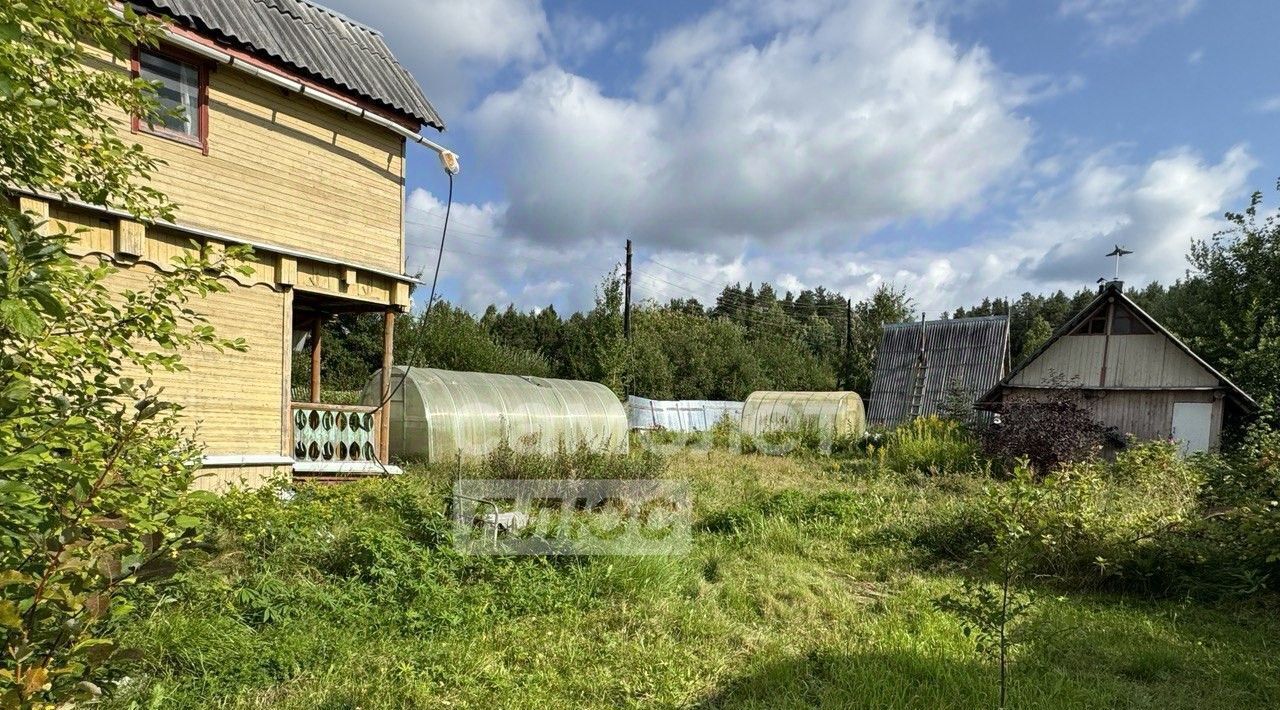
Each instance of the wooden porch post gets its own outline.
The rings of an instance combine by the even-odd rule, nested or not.
[[[321,363],[323,318],[317,315],[312,325],[310,348],[311,361],[310,384],[310,402],[319,404],[321,397]]]
[[[391,419],[389,415],[390,406],[391,372],[394,361],[393,349],[394,345],[394,329],[396,313],[394,309],[389,308],[384,311],[383,320],[383,353],[380,382],[381,402],[385,403],[378,415],[379,437],[379,453],[380,460],[386,462],[389,458],[389,444]]]

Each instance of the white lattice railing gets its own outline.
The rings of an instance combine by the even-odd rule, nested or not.
[[[341,405],[293,402],[292,406],[293,428],[293,459],[303,468],[307,464],[330,465],[357,464],[375,464],[379,450],[377,409],[371,406]]]

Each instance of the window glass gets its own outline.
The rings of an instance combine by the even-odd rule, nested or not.
[[[198,116],[199,100],[199,72],[197,67],[142,50],[139,54],[139,72],[142,79],[159,83],[158,99],[166,115],[159,119],[158,127],[194,138],[199,138]]]
[[[1113,320],[1112,333],[1118,335],[1125,335],[1148,334],[1152,331],[1129,310],[1121,306],[1117,306]]]

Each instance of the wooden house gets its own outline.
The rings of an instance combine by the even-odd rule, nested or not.
[[[1082,391],[1084,402],[1101,424],[1140,439],[1179,439],[1185,453],[1217,449],[1225,415],[1253,411],[1257,406],[1252,398],[1204,360],[1124,294],[1123,283],[1115,280],[1104,285],[1095,299],[1054,333],[1051,338],[982,397],[981,404],[989,409],[1015,398],[1034,398],[1039,393],[1065,385]]]
[[[387,455],[386,419],[374,408],[319,404],[320,323],[334,314],[353,311],[383,314],[385,370],[391,366],[394,316],[407,308],[414,278],[405,274],[404,185],[407,142],[426,143],[447,159],[454,157],[418,133],[424,126],[443,131],[443,122],[408,72],[396,61],[378,32],[304,0],[131,0],[134,9],[161,17],[167,27],[159,47],[133,48],[131,57],[89,48],[91,66],[102,71],[120,71],[161,83],[161,103],[184,108],[182,116],[154,126],[127,115],[114,116],[125,136],[165,163],[150,182],[178,205],[172,222],[143,225],[120,213],[42,195],[22,195],[21,207],[82,231],[74,250],[85,259],[106,259],[121,268],[110,281],[117,288],[145,288],[150,276],[170,268],[174,257],[190,249],[217,250],[244,244],[254,248],[253,273],[197,305],[221,336],[245,338],[247,352],[194,351],[183,354],[190,371],[158,378],[167,399],[177,402],[205,448],[203,485],[219,487],[231,482],[257,483],[274,472],[325,477],[381,471]],[[291,352],[311,332],[312,386],[308,402],[291,401]]]

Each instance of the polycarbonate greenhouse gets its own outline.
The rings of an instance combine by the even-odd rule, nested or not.
[[[791,431],[814,428],[832,436],[843,438],[861,436],[866,430],[866,419],[862,398],[855,392],[808,392],[758,391],[749,395],[744,404],[741,423],[742,434],[758,437],[770,432]]]
[[[704,400],[654,400],[631,395],[625,404],[631,428],[639,430],[661,430],[685,433],[708,431],[721,422],[727,420],[735,424],[741,419],[743,402]]]
[[[451,462],[460,454],[466,460],[485,456],[505,442],[516,450],[553,453],[561,446],[575,448],[582,444],[594,450],[624,453],[628,450],[628,424],[626,412],[614,393],[602,384],[591,382],[398,366],[393,368],[391,380],[393,393],[389,406],[390,426],[390,451],[393,456],[418,458],[433,462]],[[379,404],[380,371],[370,379],[361,397],[364,404]],[[404,385],[396,387],[404,376]]]

